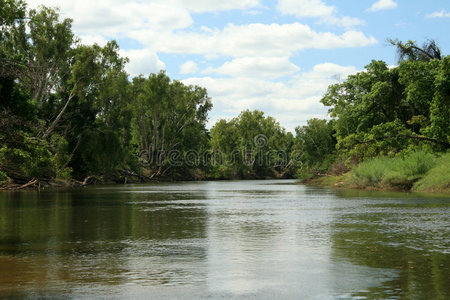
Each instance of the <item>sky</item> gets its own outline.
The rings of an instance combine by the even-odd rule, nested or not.
[[[121,54],[130,60],[126,68],[131,77],[141,74],[145,76],[164,70],[171,79],[180,80],[185,84],[205,87],[213,103],[213,108],[209,115],[208,129],[220,118],[231,119],[246,109],[258,109],[275,118],[289,131],[294,131],[295,127],[303,125],[311,118],[327,118],[327,109],[319,102],[329,85],[345,80],[346,76],[363,70],[372,59],[385,61],[389,66],[396,66],[397,58],[395,49],[386,42],[386,38],[397,38],[403,41],[414,40],[421,44],[427,39],[436,39],[444,54],[449,54],[450,1],[446,0],[338,0],[107,0],[28,0],[30,9],[42,5],[59,8],[62,18],[73,18],[73,30],[81,39],[82,43],[103,45],[113,39],[119,42]]]

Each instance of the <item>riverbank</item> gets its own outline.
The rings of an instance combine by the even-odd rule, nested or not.
[[[295,179],[292,177],[272,176],[274,177],[266,176],[255,176],[247,178],[239,178],[235,177],[225,178],[215,178],[211,176],[193,176],[184,178],[178,177],[170,178],[172,177],[155,177],[151,178],[146,176],[137,175],[126,177],[120,177],[113,179],[106,179],[100,176],[91,176],[87,177],[82,181],[75,179],[66,180],[60,179],[36,179],[34,178],[26,182],[17,183],[10,179],[4,181],[0,181],[0,191],[36,190],[50,189],[55,188],[81,188],[92,185],[117,185],[155,183],[159,182],[202,181],[213,181],[236,180],[263,180],[286,179]]]
[[[450,153],[437,156],[430,154],[418,153],[414,153],[410,155],[402,158],[389,158],[381,157],[360,164],[356,166],[350,171],[342,175],[337,176],[327,175],[311,178],[301,182],[305,184],[315,186],[320,186],[330,188],[342,188],[372,190],[383,190],[413,192],[422,192],[442,194],[450,194]]]

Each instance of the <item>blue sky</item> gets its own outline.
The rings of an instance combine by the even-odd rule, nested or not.
[[[245,109],[259,109],[274,117],[288,130],[293,131],[296,126],[303,125],[312,117],[326,118],[327,109],[320,104],[320,98],[326,91],[327,86],[363,69],[372,59],[383,60],[390,66],[395,65],[397,60],[395,49],[386,42],[387,38],[411,39],[421,43],[429,38],[437,40],[444,54],[450,49],[450,0],[419,1],[415,0],[278,0],[274,1],[258,0],[83,0],[74,1],[67,0],[28,1],[30,8],[41,4],[59,8],[62,16],[72,18],[74,32],[87,44],[97,43],[101,45],[112,39],[118,40],[123,55],[131,59],[126,71],[132,76],[140,74],[148,75],[163,69],[172,79],[181,80],[185,83],[206,87],[214,105],[208,124],[209,128],[220,118],[232,118]]]

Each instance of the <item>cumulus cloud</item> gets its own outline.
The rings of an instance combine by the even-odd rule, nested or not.
[[[159,3],[154,1],[141,1],[99,0],[95,1],[85,0],[72,1],[66,0],[47,0],[44,5],[52,7],[59,7],[62,17],[66,18],[69,17],[73,19],[74,30],[81,35],[86,34],[100,33],[105,36],[111,38],[119,38],[126,35],[127,31],[143,28],[153,28],[154,30],[166,32],[178,29],[182,29],[190,27],[193,22],[189,11],[182,6],[170,5],[164,2]],[[36,7],[44,1],[39,0],[28,1],[30,7]]]
[[[152,0],[155,2],[167,4],[174,6],[184,7],[184,8],[196,13],[213,12],[217,11],[236,10],[241,10],[256,7],[260,5],[260,0],[225,0],[227,1],[219,0]]]
[[[307,119],[314,117],[324,117],[327,110],[319,101],[329,84],[357,71],[354,67],[328,63],[318,64],[310,70],[300,72],[300,68],[291,61],[293,55],[305,49],[332,49],[370,46],[378,43],[374,37],[348,28],[365,23],[360,19],[339,15],[337,9],[321,0],[279,0],[278,10],[285,14],[316,18],[317,22],[347,28],[340,33],[313,30],[310,26],[297,22],[285,24],[267,24],[257,23],[236,25],[231,23],[218,28],[193,24],[197,14],[230,10],[253,12],[264,8],[259,0],[104,0],[90,1],[48,0],[44,3],[49,6],[60,6],[62,18],[74,18],[73,28],[76,34],[81,37],[83,43],[104,45],[109,39],[130,40],[139,45],[139,49],[121,49],[120,54],[131,59],[125,70],[132,76],[147,75],[167,68],[158,54],[171,54],[177,59],[190,55],[198,55],[206,58],[212,67],[200,72],[197,62],[189,60],[179,65],[179,74],[197,74],[183,81],[187,84],[195,84],[207,88],[214,104],[210,124],[221,117],[235,116],[243,109],[260,109],[278,118],[288,130],[293,130],[296,126],[305,124]],[[42,0],[29,0],[30,6],[35,8]],[[221,65],[215,65],[215,58],[221,58]]]
[[[440,11],[436,11],[430,14],[427,14],[426,17],[429,18],[450,18],[450,12],[444,11],[446,10],[442,10]]]
[[[220,118],[225,118],[238,115],[243,109],[259,109],[268,112],[272,115],[279,118],[287,129],[292,131],[297,125],[304,125],[310,117],[325,117],[327,110],[319,101],[330,84],[337,82],[336,78],[343,80],[350,74],[355,74],[358,70],[352,66],[342,66],[331,63],[323,63],[314,66],[311,70],[295,75],[293,79],[287,82],[275,82],[268,79],[236,76],[231,78],[215,78],[210,76],[189,78],[182,82],[189,84],[204,86],[213,97],[214,108],[210,125]]]
[[[300,68],[294,64],[290,62],[288,57],[257,57],[248,57],[238,58],[224,64],[217,68],[211,68],[204,71],[204,73],[212,73],[231,76],[244,77],[263,78],[274,79],[285,76],[291,75],[299,71]]]
[[[157,54],[148,49],[133,49],[129,50],[120,50],[120,54],[125,57],[129,57],[130,61],[126,66],[126,71],[132,76],[144,75],[146,76],[152,73],[157,73],[162,70],[165,70],[166,68],[165,64],[160,60]]]
[[[378,1],[374,3],[371,7],[366,10],[372,12],[373,12],[381,10],[387,10],[396,8],[398,6],[397,3],[392,0],[378,0]]]
[[[256,24],[238,25],[229,24],[222,30],[216,30],[210,33],[186,32],[174,32],[167,34],[156,32],[150,29],[130,32],[129,35],[143,44],[153,49],[167,53],[182,53],[208,55],[222,55],[234,57],[257,56],[289,56],[298,51],[311,48],[324,49],[355,47],[362,47],[376,44],[377,40],[373,37],[367,37],[362,32],[350,30],[338,35],[328,32],[318,32],[313,30],[308,26],[300,23],[284,24]]]
[[[186,62],[180,66],[180,74],[193,74],[197,73],[198,69],[198,64],[193,61],[188,61]]]
[[[287,14],[292,14],[298,17],[324,17],[332,15],[338,10],[333,6],[329,6],[324,3],[320,0],[278,0],[278,8],[282,13]]]
[[[347,28],[355,26],[364,25],[365,23],[363,20],[356,18],[346,16],[342,17],[338,17],[337,14],[338,11],[336,7],[327,5],[321,0],[278,0],[278,10],[287,15],[294,15],[300,18],[303,17],[312,17],[319,18],[319,23],[323,23],[331,25],[345,27]]]
[[[98,34],[86,34],[88,35],[83,35],[79,36],[82,43],[86,45],[90,45],[97,44],[101,46],[105,46],[108,42],[108,40],[104,37]]]
[[[238,25],[228,24],[222,29],[204,27],[199,31],[189,30],[194,23],[189,12],[228,9],[243,9],[259,5],[259,0],[233,0],[229,1],[207,0],[163,0],[143,1],[99,0],[94,2],[86,0],[71,1],[65,0],[48,0],[47,5],[60,4],[63,17],[70,17],[74,19],[74,29],[77,34],[85,38],[89,43],[96,41],[104,43],[100,38],[109,39],[132,38],[155,53],[194,54],[199,54],[209,58],[220,55],[235,57],[262,56],[289,56],[298,51],[310,48],[326,49],[352,47],[361,47],[376,44],[375,38],[366,36],[361,32],[350,30],[338,35],[327,32],[318,32],[313,30],[308,26],[300,23],[284,24],[252,24]],[[348,26],[358,24],[359,20],[347,17],[340,19],[330,15],[336,10],[325,5],[319,0],[314,0],[318,6],[317,8],[310,7],[306,14],[317,16],[330,16],[328,23],[344,23]],[[31,6],[36,6],[40,1],[30,0]],[[287,0],[279,0],[282,5]],[[289,1],[290,6],[297,1]]]

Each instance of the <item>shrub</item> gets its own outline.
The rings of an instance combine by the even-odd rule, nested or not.
[[[380,184],[382,180],[384,175],[388,170],[390,159],[385,157],[382,157],[374,159],[362,163],[354,169],[354,176],[358,183],[367,186],[376,186]]]
[[[423,151],[415,151],[402,156],[392,158],[382,157],[376,158],[362,163],[354,169],[354,178],[358,186],[359,185],[377,187],[384,187],[410,190],[415,182],[426,175],[433,167],[436,163],[436,157],[434,154]]]
[[[450,192],[450,152],[440,157],[435,160],[435,164],[433,168],[421,179],[414,184],[413,190],[418,191],[431,191]]]

